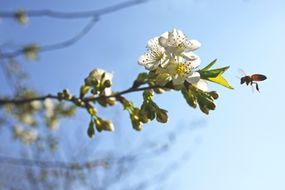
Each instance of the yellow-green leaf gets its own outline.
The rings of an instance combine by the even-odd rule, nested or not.
[[[216,76],[218,77],[213,78],[209,78],[205,79],[208,80],[212,82],[214,82],[230,89],[235,89],[231,86],[230,85],[225,78],[220,75]]]

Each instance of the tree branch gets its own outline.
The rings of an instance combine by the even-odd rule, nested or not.
[[[165,88],[167,87],[162,87],[157,85],[155,86],[150,86],[138,88],[134,88],[132,87],[128,89],[106,96],[103,95],[95,97],[89,97],[82,99],[84,102],[97,101],[95,100],[107,99],[113,97],[117,97],[118,99],[121,95],[125,94],[130,93],[147,90],[152,89],[161,88]],[[16,99],[0,99],[0,106],[6,105],[9,104],[19,105],[29,103],[33,101],[43,101],[46,99],[54,99],[61,100],[61,98],[57,95],[47,94],[49,95],[37,97],[32,98]],[[72,103],[72,100],[65,100],[67,101],[71,101]]]
[[[28,17],[49,17],[63,19],[72,19],[87,18],[100,16],[115,12],[125,8],[137,5],[141,3],[147,2],[149,0],[131,0],[119,4],[97,10],[86,11],[74,12],[64,12],[48,10],[31,10],[25,11]],[[7,12],[1,11],[0,13],[0,17],[5,18],[15,18],[15,12]]]
[[[98,21],[100,16],[114,12],[128,7],[136,5],[140,3],[146,2],[148,0],[131,0],[133,1],[128,1],[112,6],[98,10],[93,11],[79,12],[72,12],[68,13],[46,10],[28,11],[26,12],[28,16],[32,16],[36,17],[41,16],[45,16],[59,18],[73,19],[76,18],[91,18],[91,19],[83,29],[77,34],[71,38],[62,42],[57,43],[48,45],[44,45],[39,47],[38,52],[43,52],[55,50],[65,48],[70,46],[74,44],[84,37],[94,26],[97,21]],[[25,53],[23,47],[11,52],[6,52],[8,53],[2,52],[0,50],[0,59],[8,59],[16,57],[24,54]],[[0,17],[9,18],[13,18],[15,17],[15,13],[9,12],[0,12]]]

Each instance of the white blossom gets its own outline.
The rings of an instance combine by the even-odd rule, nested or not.
[[[138,63],[143,66],[148,70],[154,70],[158,68],[159,66],[164,67],[168,62],[168,58],[167,53],[166,53],[164,48],[161,46],[160,45],[158,41],[158,37],[156,37],[148,41],[148,45],[147,46],[148,50],[145,54],[140,57]]]
[[[195,70],[199,66],[201,62],[200,57],[192,52],[197,49],[202,45],[199,41],[195,40],[189,40],[185,34],[180,30],[174,28],[173,31],[163,33],[160,37],[156,37],[150,40],[147,45],[148,51],[143,55],[139,59],[138,63],[143,66],[148,70],[155,71],[156,74],[158,74],[158,84],[165,84],[170,81],[172,81],[173,85],[178,87],[184,84],[185,80],[186,81],[191,84],[204,91],[208,90],[208,86],[206,81],[200,79],[200,74]]]

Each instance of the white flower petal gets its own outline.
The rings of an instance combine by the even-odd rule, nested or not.
[[[153,38],[148,41],[147,48],[151,50],[151,51],[158,52],[164,52],[164,48],[160,46],[159,42],[159,38],[158,37],[154,37],[156,38]]]
[[[145,66],[146,69],[151,70],[152,70],[158,67],[160,62],[155,59],[155,58],[151,52],[148,52],[146,53],[140,57],[138,63],[141,65]]]
[[[106,72],[105,70],[98,68],[93,70],[89,73],[89,74],[88,78],[93,80],[95,79],[99,81],[100,81],[103,74],[104,73],[105,73],[105,77],[104,80],[112,80],[113,76],[112,73]]]
[[[201,61],[200,57],[195,54],[192,52],[184,52],[181,56],[186,60],[191,62],[192,69],[194,69],[198,67],[200,65]]]
[[[197,72],[193,72],[189,75],[188,75],[186,79],[187,81],[188,82],[192,84],[196,84],[195,83],[199,82],[200,78],[200,74]]]
[[[208,91],[208,84],[206,80],[201,80],[203,79],[199,80],[196,84],[193,84],[198,88],[203,91]]]
[[[200,65],[201,61],[200,56],[199,58],[197,55],[197,59],[193,61],[191,61],[191,65],[194,70],[196,68]]]
[[[199,41],[195,40],[190,40],[191,45],[189,50],[192,51],[193,51],[201,47],[201,43]]]

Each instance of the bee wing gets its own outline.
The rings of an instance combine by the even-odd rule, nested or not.
[[[238,71],[242,76],[246,76],[246,73],[244,71],[244,69],[243,71],[240,67],[238,70]]]
[[[254,94],[256,90],[254,85],[251,85],[252,94],[253,92]]]

